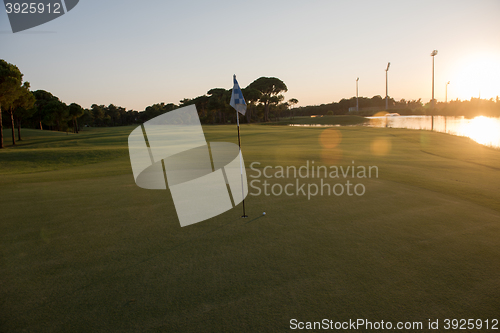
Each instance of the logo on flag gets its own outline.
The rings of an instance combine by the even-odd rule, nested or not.
[[[234,74],[233,79],[233,84],[234,82],[230,103],[230,105],[241,114],[245,115],[246,111],[246,103],[243,96],[242,92],[236,79],[236,77]]]

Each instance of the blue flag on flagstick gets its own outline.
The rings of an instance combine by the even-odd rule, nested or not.
[[[243,115],[245,115],[246,111],[246,103],[243,96],[242,92],[236,79],[236,75],[234,75],[233,78],[234,83],[231,97],[230,104],[235,110],[239,112]]]

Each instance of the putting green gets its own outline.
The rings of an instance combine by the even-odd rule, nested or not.
[[[38,131],[28,131],[21,146],[0,151],[0,331],[67,331],[267,332],[289,330],[291,318],[300,321],[347,321],[361,318],[373,321],[420,321],[426,326],[429,319],[439,319],[442,328],[444,318],[498,319],[500,262],[500,151],[481,146],[468,139],[437,133],[397,129],[350,127],[332,129],[247,125],[242,127],[243,154],[250,182],[255,179],[284,187],[296,178],[251,178],[258,173],[249,166],[258,161],[262,172],[265,166],[303,166],[314,161],[316,166],[378,166],[379,176],[370,178],[323,179],[331,184],[348,181],[364,184],[365,195],[316,196],[292,195],[249,195],[245,201],[249,218],[241,220],[241,205],[219,216],[184,228],[180,228],[169,191],[143,190],[134,184],[127,152],[127,136],[133,128],[91,129],[76,135],[42,134]],[[236,141],[234,126],[205,126],[207,141]],[[320,182],[319,178],[300,178],[306,185]],[[49,156],[38,163],[33,156]]]

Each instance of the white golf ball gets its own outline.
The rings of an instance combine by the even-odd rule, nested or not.
[[[266,212],[263,212],[263,215],[266,215]]]

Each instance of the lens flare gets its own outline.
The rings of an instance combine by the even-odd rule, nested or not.
[[[341,132],[337,130],[332,128],[330,128],[323,130],[321,134],[319,140],[322,148],[332,149],[336,147],[341,143],[342,137]]]
[[[322,131],[319,138],[319,142],[321,147],[321,156],[322,162],[326,165],[334,165],[338,163],[342,158],[342,151],[339,147],[342,140],[342,135],[340,131],[333,128],[329,128]]]
[[[385,156],[389,154],[392,148],[392,146],[391,141],[385,138],[379,138],[374,140],[371,144],[371,151],[373,155],[380,156]]]

